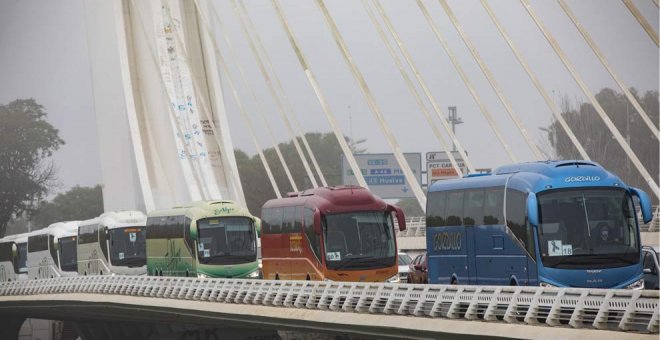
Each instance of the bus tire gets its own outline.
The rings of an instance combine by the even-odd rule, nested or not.
[[[518,283],[516,279],[515,278],[511,278],[510,280],[510,284],[508,285],[513,286],[518,286]]]
[[[276,274],[275,276],[275,280],[280,280],[279,274]]]
[[[311,278],[309,274],[306,276],[306,280],[308,281],[311,281]]]
[[[452,277],[450,284],[453,285],[457,285],[458,283],[458,279],[457,281],[456,277]]]
[[[186,270],[185,275],[185,277],[189,277],[189,272],[190,271]]]
[[[100,275],[104,275],[102,269],[100,272]]]

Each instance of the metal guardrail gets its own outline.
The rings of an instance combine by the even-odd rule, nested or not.
[[[640,229],[641,231],[650,232],[655,232],[660,231],[660,206],[656,206],[654,207],[653,208],[653,218],[651,222],[647,224],[642,224],[640,225]],[[638,211],[638,221],[642,221],[641,211]]]
[[[410,217],[406,218],[406,230],[402,231],[398,231],[398,223],[396,226],[397,233],[397,237],[425,237],[426,233],[426,220],[425,216],[419,216],[415,217]]]
[[[212,303],[228,303],[360,313],[409,315],[417,317],[425,317],[476,320],[491,322],[538,324],[557,326],[657,333],[660,325],[658,291],[607,290],[599,289],[490,286],[470,286],[332,282],[286,281],[135,276],[85,276],[0,283],[0,302],[7,296],[30,296],[46,294],[102,294],[205,301]]]

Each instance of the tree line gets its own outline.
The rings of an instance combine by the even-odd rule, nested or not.
[[[574,101],[564,98],[562,102],[562,115],[591,159],[617,175],[627,184],[638,187],[646,191],[653,200],[654,204],[658,204],[658,200],[619,144],[613,137],[611,133],[594,108],[592,104],[584,102]],[[619,131],[628,142],[631,148],[649,173],[658,181],[659,167],[660,143],[625,96],[625,95],[608,88],[603,88],[595,97]],[[579,153],[557,121],[555,120],[545,129],[548,133],[548,141],[557,159],[581,159]],[[659,110],[658,91],[649,91],[641,95],[633,88],[632,93],[657,127],[659,121]]]

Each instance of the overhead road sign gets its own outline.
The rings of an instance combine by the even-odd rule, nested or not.
[[[387,199],[414,198],[415,197],[410,185],[406,180],[403,172],[393,154],[387,153],[379,154],[358,154],[354,155],[364,178],[371,191],[382,198]],[[404,156],[410,167],[418,182],[421,183],[422,179],[421,153],[405,153]],[[346,158],[342,154],[341,159],[342,183],[345,185],[357,185],[357,180],[353,172],[348,165]]]

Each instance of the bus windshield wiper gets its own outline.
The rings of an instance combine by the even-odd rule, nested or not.
[[[358,260],[363,260],[368,258],[366,257],[351,257],[353,258],[348,258],[339,262],[341,262],[341,264],[335,268],[335,270],[339,270],[345,268],[349,265],[357,261]]]
[[[600,260],[617,260],[630,264],[635,264],[636,262],[628,260],[625,259],[625,252],[623,257],[618,254],[597,254],[587,255],[589,259]]]

